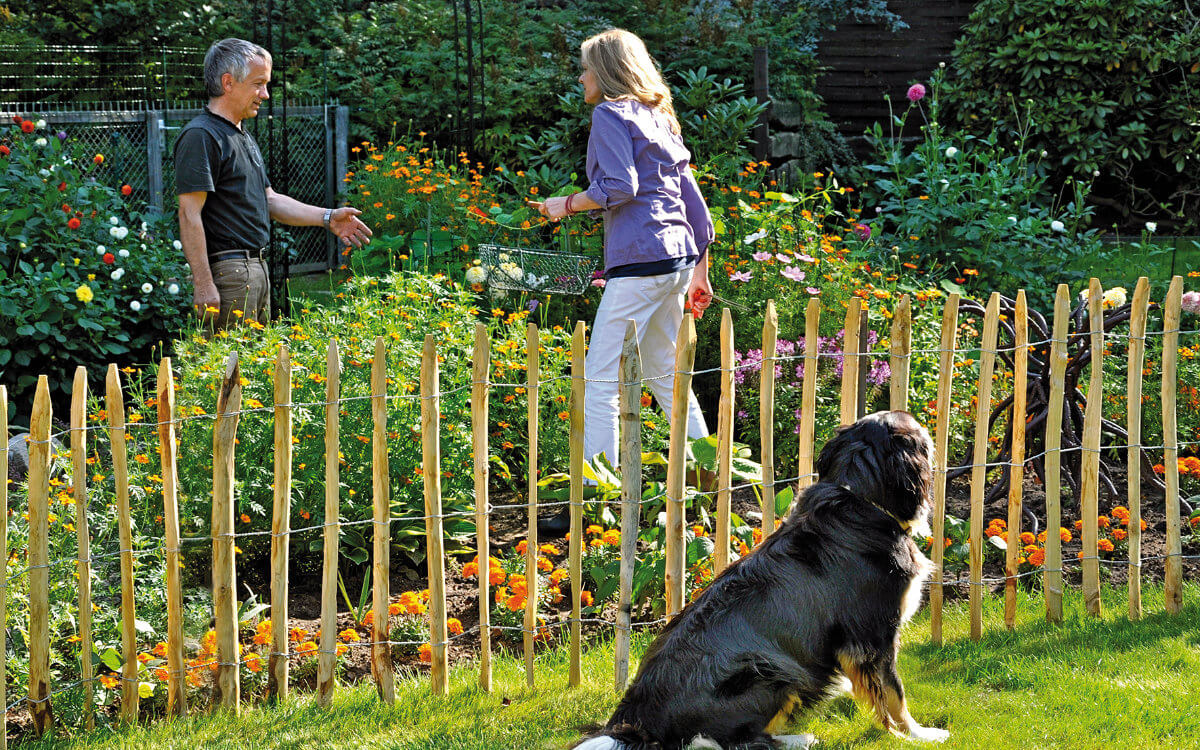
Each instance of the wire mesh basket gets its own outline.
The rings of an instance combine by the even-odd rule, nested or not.
[[[599,257],[573,253],[510,247],[482,243],[477,248],[481,266],[486,274],[488,285],[494,288],[545,294],[579,295],[586,291],[599,262]]]

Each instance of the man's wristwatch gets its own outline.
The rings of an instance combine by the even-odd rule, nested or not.
[[[323,219],[323,223],[324,227],[328,230],[330,229],[330,223],[333,210],[332,208],[326,208],[324,212]]]

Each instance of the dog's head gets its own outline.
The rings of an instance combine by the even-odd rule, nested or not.
[[[864,417],[853,424],[838,428],[836,435],[823,447],[816,465],[820,480],[847,487],[852,492],[885,510],[906,526],[925,526],[929,510],[933,475],[932,469],[933,445],[927,430],[909,413],[901,411],[882,411]]]

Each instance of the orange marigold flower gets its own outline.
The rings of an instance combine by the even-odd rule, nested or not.
[[[1045,561],[1045,551],[1042,549],[1038,549],[1028,555],[1028,563],[1035,567],[1040,567],[1044,565]]]
[[[1109,528],[1110,524],[1110,520],[1108,516],[1100,515],[1097,519],[1097,523],[1099,528]]]
[[[431,649],[431,645],[427,643],[422,643],[419,647],[418,651],[420,660],[423,662],[428,663],[432,661]]]
[[[1130,519],[1130,512],[1125,506],[1117,506],[1112,509],[1111,514],[1112,517],[1124,520]]]
[[[1112,538],[1117,541],[1123,541],[1128,537],[1128,533],[1125,529],[1119,528],[1112,531]]]
[[[537,560],[537,567],[539,571],[548,573],[554,569],[554,566],[552,561],[545,557],[539,557]]]
[[[589,591],[583,590],[580,595],[581,602],[583,606],[592,606],[594,601],[593,594]]]
[[[463,627],[460,621],[455,618],[448,618],[446,622],[448,632],[452,635],[459,635],[463,633]]]
[[[303,656],[315,656],[318,650],[315,642],[311,641],[306,641],[297,645],[296,652],[297,654]]]
[[[507,576],[506,572],[500,568],[491,568],[489,572],[489,584],[496,586],[504,583]]]
[[[400,604],[394,602],[389,605],[388,611],[390,616],[394,616],[398,615],[402,612],[402,608]]]
[[[611,546],[619,546],[621,542],[620,530],[616,529],[611,529],[603,533],[601,538],[604,544]]]
[[[463,577],[468,578],[472,578],[478,575],[478,563],[474,562],[470,562],[463,565],[462,573]]]
[[[521,540],[516,546],[516,550],[517,554],[522,555],[526,554],[528,546],[527,540]]]
[[[338,657],[344,657],[349,651],[349,645],[339,643],[335,645],[335,655]]]
[[[510,611],[515,612],[522,610],[525,606],[526,601],[524,596],[516,595],[514,594],[505,601],[505,605]]]
[[[1061,543],[1069,543],[1072,539],[1072,535],[1068,529],[1060,527],[1059,535]]]
[[[1032,545],[1036,540],[1035,535],[1031,532],[1027,532],[1020,533],[1020,540],[1023,545]]]
[[[1114,546],[1111,540],[1107,539],[1100,539],[1098,542],[1098,549],[1103,552],[1111,552],[1114,550]]]
[[[245,664],[250,671],[257,673],[261,672],[262,668],[261,657],[259,654],[251,652],[245,656]]]

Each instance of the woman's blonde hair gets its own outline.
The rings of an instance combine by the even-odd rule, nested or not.
[[[671,93],[641,39],[631,32],[613,28],[595,35],[584,41],[581,46],[581,64],[592,70],[597,85],[606,100],[636,100],[666,116],[671,131],[677,135],[681,131],[673,106]]]

